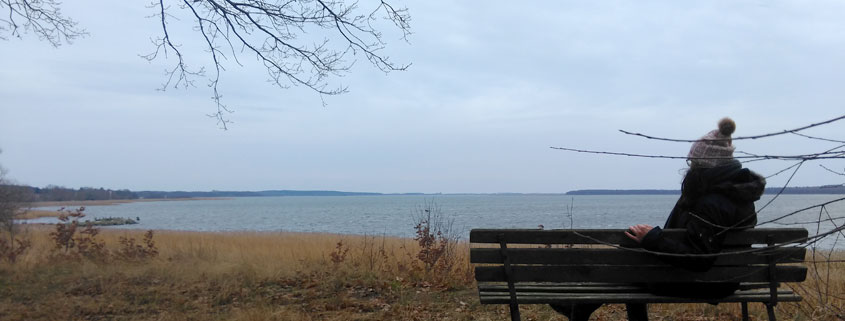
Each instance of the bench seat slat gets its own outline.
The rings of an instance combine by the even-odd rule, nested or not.
[[[564,293],[568,292],[579,293],[597,292],[598,293],[620,293],[624,292],[628,293],[647,292],[644,287],[627,284],[613,283],[522,283],[514,285],[517,292],[559,292]],[[509,290],[505,283],[497,282],[491,282],[489,283],[479,283],[478,288],[479,292],[504,292]],[[763,289],[769,289],[770,284],[765,282],[747,282],[739,284],[739,290],[743,291]]]
[[[598,293],[594,294],[574,293],[560,293],[556,294],[544,293],[519,293],[517,299],[518,303],[523,304],[576,303],[697,303],[720,302],[771,302],[771,297],[768,291],[756,291],[752,292],[739,292],[720,299],[706,299],[662,296],[646,293]],[[480,300],[481,304],[506,304],[510,302],[510,296],[503,293],[496,294],[480,294]],[[778,301],[794,302],[801,301],[801,297],[788,290],[778,291]]]
[[[667,265],[657,255],[621,249],[605,248],[598,249],[580,248],[508,248],[508,254],[511,264],[556,264],[589,265],[601,264],[616,265]],[[804,260],[806,249],[802,247],[787,247],[756,253],[744,253],[720,255],[714,264],[715,266],[734,265],[767,264],[771,258],[778,263],[800,263]],[[472,263],[502,263],[503,259],[500,248],[472,248],[470,254]]]
[[[499,243],[499,235],[503,235],[507,243],[520,244],[599,244],[603,243],[616,244],[629,247],[637,247],[636,243],[625,236],[624,229],[606,230],[584,229],[549,230],[527,229],[472,229],[470,233],[470,243]],[[806,241],[809,232],[802,228],[780,228],[776,229],[764,228],[755,228],[741,231],[732,231],[727,233],[724,245],[728,246],[758,244],[766,244],[769,240],[778,243],[798,243]],[[682,239],[687,231],[681,229],[664,229],[666,237]],[[773,236],[772,240],[767,239],[769,235]]]
[[[593,286],[589,285],[556,285],[540,286],[536,285],[528,286],[521,286],[517,285],[515,290],[519,293],[524,292],[568,293],[628,293],[647,292],[646,288],[634,286],[616,285]],[[505,285],[479,285],[479,292],[485,293],[508,292],[508,287]]]
[[[600,294],[611,293],[626,293],[630,294],[649,293],[647,288],[638,286],[627,286],[623,285],[617,286],[610,286],[606,285],[601,287],[581,286],[530,286],[516,287],[516,291],[517,295],[524,295],[528,294],[539,295],[558,295],[570,293]],[[488,284],[487,286],[478,288],[479,295],[508,295],[508,288],[505,286]],[[769,293],[769,289],[757,289],[738,290],[735,294],[748,294]],[[791,289],[785,288],[779,288],[777,294],[788,294],[793,293]]]
[[[617,266],[597,265],[563,266],[546,265],[538,266],[517,265],[512,267],[514,282],[608,282],[612,283],[663,282],[769,282],[769,274],[766,266],[728,267],[715,267],[706,272],[690,272],[667,266]],[[777,282],[802,282],[806,276],[806,266],[797,266],[782,265],[776,267]],[[476,280],[480,282],[507,281],[504,269],[500,266],[476,266],[475,271]]]

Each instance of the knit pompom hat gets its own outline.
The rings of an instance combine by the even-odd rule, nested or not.
[[[732,144],[731,135],[735,130],[736,124],[732,119],[725,117],[718,122],[718,129],[712,130],[693,144],[689,152],[687,160],[691,168],[712,168],[732,161],[735,148]]]

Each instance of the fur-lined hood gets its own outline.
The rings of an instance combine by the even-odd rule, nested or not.
[[[707,177],[711,187],[707,190],[710,192],[721,194],[736,202],[753,202],[759,200],[765,190],[766,179],[760,175],[746,168],[742,168],[738,160],[729,164],[709,169],[702,174]]]

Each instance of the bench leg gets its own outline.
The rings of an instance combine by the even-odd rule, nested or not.
[[[747,302],[741,302],[742,317],[742,321],[749,321],[748,307]]]
[[[517,303],[512,303],[508,306],[510,306],[510,310],[511,318],[512,321],[521,321],[521,315],[520,317],[519,307]]]
[[[640,304],[626,304],[626,310],[629,321],[648,321],[647,304],[644,303]]]
[[[768,315],[769,321],[776,321],[776,317],[774,311],[774,305],[770,304],[766,304],[767,311]]]

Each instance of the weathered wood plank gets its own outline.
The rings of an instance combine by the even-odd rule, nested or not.
[[[525,282],[514,285],[518,291],[523,291],[528,292],[532,291],[539,292],[566,292],[570,290],[585,292],[599,292],[603,291],[612,292],[643,292],[647,291],[643,287],[624,283],[586,283],[580,282],[558,283],[536,283]],[[756,291],[762,289],[768,290],[770,284],[766,282],[745,282],[739,284],[739,291]],[[507,289],[507,285],[502,282],[483,282],[478,284],[479,291],[499,291],[503,289]]]
[[[771,297],[768,291],[746,292],[745,293],[739,292],[718,300],[710,299],[687,298],[679,297],[661,296],[644,293],[618,293],[587,295],[578,293],[576,294],[560,294],[552,295],[540,293],[521,294],[517,297],[520,304],[545,304],[556,303],[560,304],[577,303],[706,303],[714,301],[723,302],[771,302]],[[480,300],[481,304],[505,304],[509,302],[510,297],[506,295],[481,295]],[[778,297],[778,301],[789,302],[794,302],[801,301],[801,297],[787,290],[788,291],[779,291]]]
[[[531,229],[473,229],[470,233],[470,243],[499,243],[498,236],[502,235],[508,243],[521,244],[600,244],[604,243],[615,244],[627,247],[637,247],[636,243],[625,236],[624,229],[609,230],[605,229],[545,230]],[[775,243],[799,243],[805,241],[808,235],[807,230],[802,228],[756,228],[745,230],[728,232],[725,242],[726,246],[758,244],[766,244],[770,235]],[[668,229],[664,231],[668,237],[683,238],[686,232],[681,229]]]
[[[517,292],[517,297],[552,297],[556,298],[567,297],[579,297],[602,296],[606,294],[610,294],[620,296],[624,296],[635,297],[641,295],[645,295],[659,297],[663,297],[661,296],[652,294],[642,288],[637,291],[627,292],[621,291],[608,293],[602,292],[580,292],[576,293],[568,292],[531,291],[521,291]],[[750,291],[738,291],[732,295],[746,296],[768,295],[770,291],[766,290],[754,290]],[[494,297],[508,295],[507,289],[504,291],[483,291],[479,292],[480,297]],[[795,293],[788,289],[778,289],[778,295],[791,295]],[[708,299],[712,301],[716,299]]]
[[[637,292],[647,293],[647,288],[629,285],[609,285],[595,286],[587,284],[581,285],[518,285],[515,287],[517,292],[521,293],[526,292],[551,293],[639,293]],[[479,284],[478,288],[480,293],[503,292],[508,292],[508,286],[501,284]]]
[[[602,264],[613,265],[667,265],[657,255],[621,249],[603,248],[508,248],[508,255],[512,264],[555,264],[588,265]],[[716,260],[714,266],[761,264],[767,264],[770,257],[779,263],[799,263],[804,261],[806,248],[781,248],[762,252],[733,254],[725,253]],[[502,263],[501,250],[496,248],[472,248],[470,252],[471,263]]]
[[[646,293],[647,289],[645,287],[622,283],[525,283],[515,284],[515,288],[517,292],[538,292],[561,293]],[[479,283],[478,288],[479,292],[505,292],[509,290],[505,283],[497,282]],[[739,284],[739,291],[757,291],[761,289],[768,291],[770,284],[765,282],[748,282]]]
[[[567,266],[512,266],[514,282],[601,282],[618,283],[681,282],[769,282],[769,274],[766,266],[730,267],[715,267],[706,272],[692,272],[668,266],[617,266],[595,265]],[[777,266],[776,273],[779,282],[799,282],[805,280],[807,268],[803,266],[786,266]],[[476,266],[475,271],[476,280],[480,282],[505,281],[506,277],[501,266]]]

